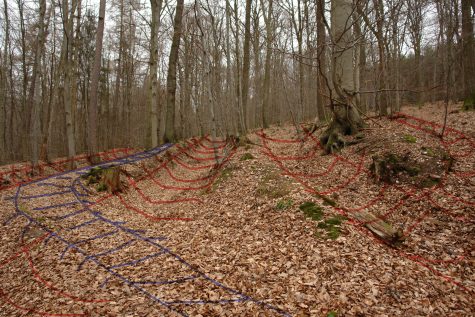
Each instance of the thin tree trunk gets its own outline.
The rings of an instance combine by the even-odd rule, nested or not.
[[[251,12],[252,0],[246,0],[245,17],[245,31],[244,38],[243,57],[242,80],[242,107],[244,124],[246,130],[248,125],[248,97],[250,77],[250,46],[251,30],[250,25],[251,21]]]
[[[100,3],[99,10],[98,25],[96,33],[95,55],[91,78],[90,103],[88,109],[88,153],[92,163],[97,163],[100,158],[94,155],[98,152],[97,141],[97,119],[98,97],[98,86],[101,67],[102,54],[103,38],[105,19],[106,0],[101,0]]]
[[[264,14],[264,18],[266,27],[266,49],[265,68],[264,72],[263,95],[263,99],[261,111],[262,123],[263,128],[269,128],[269,120],[267,117],[269,109],[270,98],[271,64],[272,53],[273,31],[272,24],[273,0],[268,0],[267,14]],[[265,9],[264,0],[261,0],[261,6],[264,11]]]
[[[325,31],[324,16],[324,12],[325,0],[316,0],[317,2],[316,10],[317,24],[316,23],[317,31],[317,65],[318,69],[317,82],[317,110],[318,120],[323,121],[325,118],[324,104],[325,102],[324,96],[325,84],[324,75],[325,71],[324,67],[325,63],[325,44],[326,38]]]
[[[473,27],[474,27],[471,9],[471,4],[475,7],[475,1],[471,0],[462,0],[461,4],[462,18],[462,38],[463,50],[462,55],[463,61],[464,83],[464,94],[465,106],[468,108],[475,108],[475,43]]]
[[[159,99],[158,98],[158,89],[159,91],[157,74],[158,50],[158,33],[160,25],[160,14],[162,7],[162,0],[151,0],[152,17],[151,32],[150,66],[150,78],[149,82],[150,98],[149,104],[150,122],[150,137],[151,147],[154,148],[158,146],[158,116],[157,112]]]
[[[167,100],[165,130],[165,142],[172,142],[176,140],[175,125],[175,111],[176,75],[176,71],[178,59],[178,52],[180,44],[184,4],[184,0],[177,0],[174,22],[174,31],[169,58],[169,66],[167,78]]]
[[[4,47],[2,63],[1,68],[2,68],[1,87],[0,86],[1,91],[0,120],[0,145],[2,149],[0,156],[0,162],[6,161],[8,156],[7,145],[6,133],[7,129],[7,105],[8,81],[7,77],[8,61],[9,50],[8,50],[10,38],[10,22],[8,8],[8,1],[4,0],[4,10],[5,30]]]
[[[29,138],[31,149],[31,159],[33,170],[38,166],[39,153],[38,149],[40,133],[40,122],[41,118],[40,113],[39,104],[36,99],[36,84],[44,45],[46,40],[45,35],[45,27],[46,0],[39,0],[39,14],[38,29],[35,52],[34,61],[28,98],[29,107],[31,108],[30,131],[30,138]]]

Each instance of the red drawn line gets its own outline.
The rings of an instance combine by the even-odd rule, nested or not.
[[[306,142],[306,141],[308,134],[307,135],[304,139],[300,140],[301,139],[291,139],[293,140],[280,139],[269,137],[261,130],[261,131],[255,133],[262,138],[265,138],[266,140],[278,143],[285,143],[289,144],[302,143]]]
[[[86,316],[89,315],[84,313],[80,313],[70,314],[71,313],[63,314],[59,314],[40,311],[36,310],[32,308],[28,308],[17,304],[7,296],[3,289],[0,289],[0,297],[7,303],[18,310],[26,312],[43,316],[64,316],[62,317],[71,316]]]
[[[194,183],[207,180],[211,178],[214,175],[210,175],[203,177],[195,179],[184,179],[176,177],[170,170],[166,164],[164,167],[164,168],[168,175],[174,180],[178,182],[189,183]]]
[[[421,256],[416,257],[412,256],[406,256],[420,265],[427,268],[434,273],[442,277],[446,280],[458,286],[464,290],[468,292],[472,292],[460,283],[449,277],[442,274],[442,273],[435,269],[420,261],[425,261],[429,263],[452,263],[458,261],[464,257],[459,257],[456,259],[445,261],[428,259]],[[276,157],[272,152],[268,146],[265,139],[261,137],[265,148],[264,154],[268,155],[284,172],[284,174],[291,175],[295,179],[301,183],[308,191],[313,192],[318,192],[311,187],[304,181],[299,176],[293,175],[297,173],[292,173],[285,167],[281,161],[275,159]],[[380,243],[384,242],[376,238],[368,232],[358,223],[355,224],[355,220],[350,218],[350,223],[357,226],[358,229],[367,235],[372,237]],[[423,197],[430,196],[439,186],[430,190],[422,193],[419,197],[417,201],[421,201]],[[398,207],[406,201],[408,197],[404,197],[384,216],[386,217]],[[335,210],[348,216],[348,214],[346,211],[339,208],[335,208]],[[424,213],[422,216],[417,219],[416,223],[420,223],[426,216]],[[409,193],[403,189],[397,188],[398,189],[407,194]],[[409,197],[413,196],[414,190],[412,190],[412,193],[410,193]],[[351,162],[351,165],[355,165],[355,164]],[[379,199],[375,199],[374,202],[375,202]],[[280,140],[276,140],[277,143]],[[410,228],[411,231],[414,228]],[[357,208],[360,209],[365,209],[363,208]],[[465,201],[463,202],[470,203]]]
[[[204,150],[198,150],[199,144],[195,142],[196,143],[191,142],[187,140],[186,141],[187,145],[193,150],[193,152],[201,154],[214,154],[215,152],[215,150],[208,150],[202,151]],[[192,140],[194,140],[193,138]]]
[[[168,204],[184,202],[192,202],[202,203],[204,202],[200,199],[196,198],[187,198],[171,200],[152,200],[150,197],[146,196],[138,186],[136,182],[130,177],[128,177],[129,182],[135,189],[143,199],[150,203],[155,204]]]
[[[33,261],[29,252],[30,251],[28,248],[24,248],[23,251],[29,263],[30,268],[35,279],[39,282],[58,294],[64,297],[70,298],[72,300],[78,302],[93,303],[97,303],[110,302],[110,300],[95,300],[81,299],[81,298],[60,290],[51,283],[42,278],[38,271],[34,265]]]
[[[0,263],[0,268],[1,268],[6,265],[18,258],[23,254],[23,251],[21,250],[17,252],[10,257],[4,260]],[[22,246],[20,246],[20,248],[29,247],[36,245],[45,239],[49,236],[49,233],[45,233],[43,236],[39,237],[27,244]]]
[[[223,156],[211,157],[202,158],[194,156],[187,152],[183,152],[186,156],[194,160],[199,161],[213,161],[217,159],[221,159],[225,158]],[[179,149],[185,149],[181,147],[182,146],[177,145],[175,146]]]
[[[121,195],[117,193],[116,195],[119,199],[122,204],[128,209],[133,211],[139,214],[152,221],[169,221],[167,220],[176,221],[190,221],[193,219],[189,218],[169,217],[160,217],[147,213],[144,211],[140,209],[133,206],[129,205]]]
[[[203,148],[207,150],[215,150],[222,149],[226,147],[226,144],[223,144],[219,146],[215,146],[211,147],[207,146],[204,144],[203,143],[204,137],[201,138],[197,140],[197,144],[198,144]]]
[[[208,141],[209,143],[216,144],[226,144],[227,142],[227,140],[213,140],[208,136],[210,135],[206,135],[204,138],[204,140]]]

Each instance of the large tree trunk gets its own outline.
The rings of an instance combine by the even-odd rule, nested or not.
[[[317,24],[316,22],[317,32],[317,65],[318,69],[317,80],[317,119],[322,122],[325,118],[324,97],[323,93],[325,89],[325,80],[324,75],[325,71],[324,67],[325,63],[325,39],[326,41],[324,18],[324,8],[325,4],[324,0],[317,0],[316,11],[316,16]]]
[[[462,29],[463,59],[464,81],[464,101],[465,99],[464,107],[474,109],[475,107],[475,42],[473,30],[474,26],[472,18],[471,3],[475,11],[475,0],[462,0],[461,4],[462,16]]]
[[[64,59],[62,66],[64,75],[64,94],[63,98],[65,111],[66,131],[68,155],[69,160],[72,159],[76,154],[76,149],[75,136],[73,124],[72,113],[71,82],[71,59],[73,46],[72,45],[72,41],[74,18],[74,13],[76,10],[77,4],[77,0],[72,0],[71,10],[69,7],[69,1],[65,0],[63,3],[63,18],[64,40],[65,42],[63,46],[65,50]],[[75,168],[75,163],[71,160],[69,168]]]
[[[243,118],[245,129],[247,129],[248,123],[248,97],[250,77],[250,47],[251,29],[250,25],[251,21],[251,12],[252,0],[246,0],[245,17],[245,32],[244,37],[243,56],[242,79],[242,94],[241,92],[242,100],[242,104]]]
[[[176,75],[176,71],[178,59],[178,52],[180,44],[184,4],[184,0],[177,0],[174,22],[174,31],[169,58],[169,66],[167,78],[167,100],[165,130],[165,142],[172,142],[176,140],[175,125],[175,111]]]
[[[264,76],[263,90],[262,115],[262,124],[263,128],[269,128],[269,121],[267,117],[269,108],[270,98],[270,88],[271,66],[272,49],[273,37],[272,17],[273,7],[273,0],[269,0],[268,4],[268,8],[267,15],[264,15],[265,22],[266,28],[266,54]],[[261,6],[264,11],[265,7],[263,0],[261,0]]]
[[[95,55],[91,78],[91,83],[90,102],[88,110],[88,151],[89,157],[92,163],[97,163],[100,158],[95,155],[98,151],[97,144],[97,119],[98,97],[98,85],[101,66],[102,53],[105,13],[106,0],[101,0],[100,2],[98,24],[96,36]]]
[[[149,106],[150,120],[150,144],[152,148],[158,147],[158,116],[157,112],[158,108],[158,89],[159,91],[157,74],[158,48],[158,35],[160,20],[159,22],[162,5],[162,0],[150,0],[151,2],[152,15],[151,34],[150,64],[150,78],[149,82],[150,98]]]
[[[4,9],[5,31],[4,38],[5,38],[3,55],[2,59],[2,63],[0,67],[2,68],[2,75],[0,79],[1,83],[0,99],[0,145],[3,150],[1,151],[0,156],[0,162],[5,161],[8,157],[6,136],[7,120],[7,86],[8,88],[7,79],[8,59],[9,51],[8,51],[10,36],[9,34],[10,30],[10,23],[8,9],[8,4],[7,0],[4,0]]]
[[[39,104],[36,99],[36,93],[37,79],[40,66],[41,58],[45,41],[45,24],[46,4],[46,0],[40,0],[39,7],[39,14],[38,29],[36,45],[33,68],[31,77],[30,92],[29,90],[28,102],[31,109],[30,130],[30,138],[29,138],[31,149],[31,160],[34,170],[38,166],[39,152],[38,148],[40,133],[40,122],[41,118],[40,113]]]
[[[344,146],[344,142],[341,136],[354,134],[360,130],[363,125],[363,122],[354,104],[355,100],[354,87],[354,77],[353,52],[355,48],[352,44],[353,33],[350,26],[352,9],[352,0],[333,0],[331,10],[331,35],[333,40],[332,53],[332,79],[333,87],[331,95],[331,108],[333,115],[332,121],[328,128],[321,137],[321,142],[324,146],[327,153],[338,151],[342,147]]]

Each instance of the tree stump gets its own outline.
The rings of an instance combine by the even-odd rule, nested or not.
[[[122,185],[120,181],[120,168],[118,167],[109,167],[111,168],[104,169],[102,173],[102,178],[100,182],[100,186],[105,186],[110,193],[114,193],[122,191]]]

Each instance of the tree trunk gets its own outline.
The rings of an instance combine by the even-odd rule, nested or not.
[[[461,4],[462,16],[462,38],[463,50],[462,54],[463,58],[464,84],[464,108],[469,109],[475,109],[475,42],[473,29],[474,27],[471,10],[471,1],[473,6],[475,6],[475,1],[471,0],[462,0]]]
[[[8,51],[10,36],[10,23],[8,9],[8,1],[4,0],[4,18],[5,22],[4,47],[2,63],[1,67],[2,69],[1,85],[0,89],[1,89],[0,95],[1,99],[0,110],[0,145],[2,149],[0,156],[0,162],[6,161],[8,156],[6,134],[7,128],[7,92],[8,86],[7,79],[8,59],[9,51]]]
[[[69,1],[65,0],[63,3],[63,18],[64,40],[65,42],[63,46],[65,50],[63,67],[64,81],[64,94],[63,98],[65,111],[67,145],[68,153],[68,158],[71,159],[76,155],[76,151],[75,136],[73,127],[72,114],[71,83],[71,73],[72,39],[74,18],[73,19],[77,4],[77,0],[72,0],[72,5],[70,10],[69,7]],[[69,168],[74,168],[75,164],[72,160],[71,162]]]
[[[38,165],[39,153],[38,149],[40,133],[40,122],[41,118],[40,113],[39,104],[36,100],[36,92],[37,80],[44,44],[46,40],[45,24],[46,4],[46,0],[40,0],[39,5],[39,13],[38,30],[36,44],[33,67],[31,78],[30,89],[28,99],[29,107],[31,108],[30,131],[30,138],[29,138],[31,149],[31,160],[33,169],[36,170]]]
[[[269,0],[268,5],[268,9],[267,14],[268,15],[264,14],[265,23],[266,27],[266,54],[264,75],[263,92],[263,99],[261,111],[262,111],[262,124],[263,128],[269,128],[269,120],[267,117],[269,109],[270,97],[271,63],[272,51],[273,35],[272,20],[273,4],[273,0]],[[263,0],[261,0],[261,6],[264,11],[265,7]]]
[[[160,14],[162,7],[162,0],[151,0],[152,17],[151,30],[151,38],[150,61],[150,78],[149,83],[150,97],[149,107],[150,119],[150,144],[152,148],[158,147],[158,116],[157,112],[158,108],[158,89],[159,91],[157,74],[158,50],[158,34],[160,22]]]
[[[316,13],[316,17],[317,21],[316,25],[317,31],[317,65],[318,69],[317,82],[317,114],[319,122],[325,120],[325,113],[324,106],[325,101],[323,93],[325,89],[325,80],[324,75],[325,71],[324,67],[325,63],[325,44],[326,38],[325,31],[324,16],[324,12],[325,0],[317,0]]]
[[[352,44],[353,34],[348,21],[351,21],[352,5],[352,0],[333,0],[331,10],[331,35],[333,40],[332,53],[332,81],[333,85],[331,95],[331,108],[333,115],[332,121],[327,129],[321,137],[321,142],[324,146],[326,153],[331,153],[339,150],[345,145],[341,136],[354,134],[360,130],[363,125],[363,122],[354,104],[354,76],[353,55],[355,48]]]
[[[243,56],[242,79],[242,94],[241,92],[242,101],[243,121],[247,130],[248,122],[248,97],[250,77],[250,46],[251,30],[250,26],[251,22],[251,12],[252,0],[246,0],[245,15],[245,30],[244,39]]]
[[[105,17],[106,0],[100,0],[98,24],[96,36],[95,53],[94,62],[91,77],[90,103],[88,109],[88,153],[91,163],[98,163],[100,158],[96,156],[98,151],[97,142],[97,120],[98,98],[98,87],[101,68],[102,52]]]
[[[178,52],[180,44],[184,4],[184,0],[177,0],[174,22],[174,30],[171,48],[169,58],[169,66],[167,78],[167,103],[166,110],[165,133],[165,142],[171,142],[176,141],[175,124],[175,113],[176,75],[176,71],[178,59]]]

